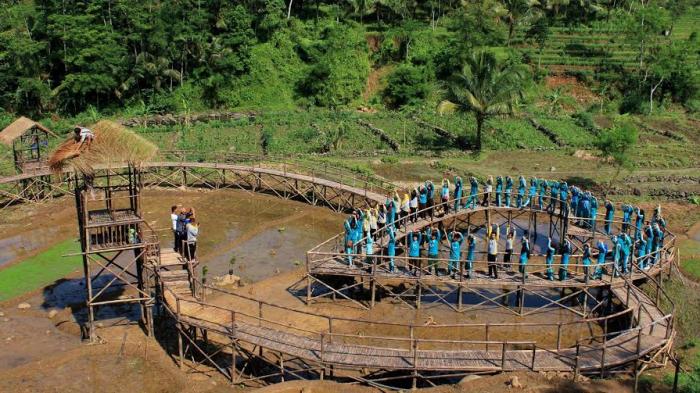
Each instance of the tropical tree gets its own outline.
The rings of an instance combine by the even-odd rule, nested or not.
[[[612,128],[600,134],[595,144],[599,151],[599,156],[615,167],[616,171],[609,183],[610,188],[623,169],[633,170],[633,164],[632,153],[638,140],[638,130],[632,123],[626,120],[618,121]]]
[[[521,66],[507,62],[499,63],[493,53],[485,51],[479,51],[472,54],[467,60],[461,72],[455,76],[454,80],[449,86],[449,98],[441,102],[438,107],[438,112],[443,113],[453,111],[465,111],[474,113],[477,124],[477,133],[475,147],[479,152],[482,148],[482,134],[484,123],[493,116],[511,113],[513,106],[522,95],[527,73],[526,69]]]
[[[503,5],[506,9],[504,17],[503,17],[508,25],[508,46],[510,46],[516,27],[520,24],[528,20],[536,19],[539,14],[539,9],[535,8],[540,4],[538,0],[503,0]]]

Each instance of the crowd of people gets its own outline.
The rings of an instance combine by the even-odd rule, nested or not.
[[[462,270],[468,278],[472,278],[476,254],[486,254],[489,276],[497,279],[499,270],[512,272],[513,256],[517,255],[520,274],[527,276],[527,265],[532,256],[531,238],[527,232],[520,233],[520,253],[514,252],[517,235],[516,229],[493,224],[487,227],[481,250],[477,252],[477,244],[482,241],[472,232],[444,228],[442,222],[435,226],[428,226],[420,231],[409,231],[399,245],[396,232],[402,227],[436,215],[445,215],[461,209],[474,209],[478,206],[512,207],[522,209],[537,209],[551,214],[558,213],[572,221],[575,225],[590,229],[600,236],[593,252],[591,244],[584,244],[579,256],[586,278],[602,278],[608,264],[614,266],[612,274],[630,272],[630,262],[636,255],[639,269],[647,270],[658,261],[667,226],[658,206],[649,218],[643,209],[626,204],[621,205],[622,221],[615,219],[615,205],[609,200],[604,201],[605,212],[602,216],[603,228],[598,228],[598,199],[591,193],[569,185],[564,181],[553,181],[533,178],[528,182],[523,176],[519,176],[514,194],[514,181],[510,176],[485,179],[481,184],[474,176],[469,179],[469,192],[465,193],[462,179],[457,175],[453,180],[443,179],[437,197],[434,182],[428,181],[404,193],[402,198],[397,190],[386,197],[385,203],[363,210],[357,209],[345,222],[344,250],[348,265],[353,265],[355,257],[371,262],[380,254],[391,272],[396,270],[395,258],[397,254],[408,258],[407,271],[417,275],[423,260],[428,260],[425,273],[439,275],[443,273],[454,277]],[[566,238],[558,245],[549,237],[543,254],[546,266],[545,275],[550,281],[555,279],[554,262],[559,256],[558,280],[567,280],[569,272],[568,267],[575,247]],[[448,256],[445,268],[440,270],[438,261],[441,249]],[[505,251],[499,252],[501,235],[505,238]],[[462,259],[462,251],[466,243],[466,258]]]
[[[199,234],[199,227],[194,208],[190,207],[188,208],[177,205],[171,206],[171,219],[174,242],[173,249],[189,261],[196,261],[197,242],[197,238]]]

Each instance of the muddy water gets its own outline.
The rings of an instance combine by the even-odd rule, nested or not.
[[[315,245],[342,231],[343,214],[334,213],[328,208],[311,206],[300,202],[284,200],[276,197],[239,190],[221,190],[215,191],[193,190],[186,191],[166,190],[147,190],[143,198],[145,216],[154,227],[162,229],[161,236],[163,246],[172,247],[172,236],[169,226],[170,205],[177,204],[194,207],[200,226],[200,234],[198,240],[198,256],[203,265],[208,266],[209,277],[227,274],[231,266],[230,261],[234,256],[233,272],[247,282],[256,281],[284,272],[292,270],[304,264],[306,251]]]

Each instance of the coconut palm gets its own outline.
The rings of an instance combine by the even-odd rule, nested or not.
[[[503,0],[503,5],[506,10],[504,17],[505,20],[508,25],[508,39],[507,44],[510,46],[516,27],[521,24],[539,17],[539,9],[535,8],[541,4],[538,0]]]
[[[474,52],[468,59],[464,67],[449,87],[449,100],[442,101],[438,107],[438,112],[463,111],[471,112],[475,115],[477,124],[477,132],[476,149],[480,151],[482,147],[482,132],[485,121],[494,116],[512,112],[512,107],[522,95],[526,73],[525,68],[505,63],[499,63],[493,53],[484,51]]]

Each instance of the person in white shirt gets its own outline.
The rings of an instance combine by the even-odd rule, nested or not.
[[[176,205],[172,205],[171,208],[171,214],[170,216],[172,227],[174,242],[174,248],[173,246],[174,251],[179,252],[180,245],[179,244],[177,232],[177,226],[178,214],[177,209],[178,211],[178,206]]]
[[[94,133],[89,129],[85,127],[77,126],[74,128],[75,138],[76,142],[82,144],[86,142],[91,143],[95,137]]]

